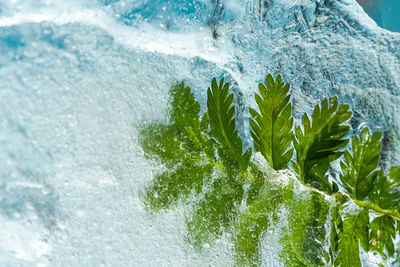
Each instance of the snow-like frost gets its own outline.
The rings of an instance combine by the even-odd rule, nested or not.
[[[308,110],[323,97],[338,94],[343,102],[351,103],[356,115],[352,122],[355,129],[364,121],[375,129],[385,129],[385,160],[398,165],[400,153],[400,34],[381,29],[366,15],[354,0],[320,0],[172,1],[99,1],[24,1],[0,1],[0,266],[102,266],[205,266],[232,266],[231,246],[227,236],[204,253],[197,253],[184,242],[185,221],[182,207],[162,215],[151,215],[146,212],[139,196],[153,176],[153,167],[144,158],[135,136],[139,126],[145,120],[167,120],[168,87],[176,81],[185,80],[193,89],[204,110],[207,87],[212,77],[228,76],[236,95],[241,97],[239,111],[254,105],[253,98],[257,83],[268,72],[281,73],[286,81],[292,84],[296,117]],[[267,261],[266,265],[273,266],[276,261]],[[245,123],[242,131],[247,138]],[[271,255],[265,250],[262,255]]]

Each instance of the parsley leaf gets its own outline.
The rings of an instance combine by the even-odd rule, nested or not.
[[[359,244],[366,250],[368,251],[369,229],[368,225],[369,223],[369,217],[368,212],[363,210],[354,215],[350,214],[346,214],[343,221],[343,230],[339,234],[339,239],[337,247],[338,249],[338,254],[335,260],[335,266],[348,267],[354,267],[361,266],[361,263],[359,253]]]
[[[387,176],[381,172],[377,181],[376,185],[369,195],[370,200],[375,203],[380,207],[384,209],[394,209],[400,211],[400,166],[393,166],[389,171]]]
[[[330,99],[329,104],[327,99],[324,99],[320,105],[315,106],[312,116],[312,124],[307,114],[303,115],[303,129],[299,126],[296,127],[296,137],[293,142],[296,152],[296,162],[292,162],[293,168],[303,182],[323,191],[330,193],[336,192],[338,190],[336,183],[330,184],[326,173],[328,170],[331,162],[337,159],[344,153],[339,151],[346,146],[349,140],[343,138],[350,132],[350,126],[343,124],[350,118],[352,113],[349,109],[349,105],[338,105],[338,100],[336,96]]]
[[[218,85],[215,77],[212,81],[211,86],[207,91],[207,102],[208,114],[210,121],[212,133],[219,144],[218,153],[227,166],[238,166],[242,169],[246,169],[251,155],[251,149],[242,154],[242,142],[239,136],[238,131],[236,128],[236,121],[234,116],[235,112],[235,107],[233,104],[234,95],[229,93],[229,84],[224,82],[222,78]]]
[[[385,215],[374,218],[370,225],[371,232],[370,235],[370,248],[374,250],[379,252],[382,256],[386,258],[384,250],[385,246],[390,257],[394,255],[394,245],[393,240],[396,235],[395,225],[395,221],[392,217]]]
[[[352,154],[346,149],[344,156],[345,160],[340,162],[342,173],[340,177],[344,187],[351,197],[360,200],[364,199],[372,189],[379,172],[378,168],[380,159],[380,151],[382,143],[381,139],[382,135],[382,132],[377,132],[370,136],[369,130],[366,126],[361,133],[360,137],[354,137],[352,143]]]
[[[290,101],[291,95],[288,94],[290,85],[283,82],[280,75],[277,76],[275,82],[271,74],[268,74],[265,80],[265,85],[261,83],[258,85],[261,96],[255,93],[255,99],[260,113],[249,107],[249,111],[252,117],[250,119],[251,135],[254,141],[255,150],[261,152],[271,167],[276,170],[287,168],[287,165],[291,158],[293,153],[293,148],[288,149],[293,139],[293,126],[292,107]]]
[[[210,154],[210,145],[205,139],[199,115],[200,109],[200,104],[195,100],[190,88],[181,83],[172,87],[169,92],[171,99],[171,107],[170,111],[171,119],[169,124],[153,123],[142,128],[139,133],[139,141],[144,151],[147,158],[153,159],[161,162],[168,169],[155,175],[155,178],[146,190],[145,198],[145,202],[147,206],[155,210],[166,208],[177,204],[179,199],[185,199],[193,189],[197,193],[201,192],[204,180],[210,178],[213,168],[211,161],[204,160],[206,154]]]

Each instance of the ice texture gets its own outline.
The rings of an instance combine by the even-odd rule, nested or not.
[[[164,214],[152,215],[145,211],[140,195],[153,176],[154,166],[145,159],[137,140],[138,127],[145,121],[167,120],[168,88],[177,81],[183,80],[191,86],[204,111],[207,87],[212,78],[225,76],[231,81],[236,95],[240,97],[240,116],[247,118],[246,107],[255,105],[253,98],[257,82],[263,79],[268,72],[279,73],[292,85],[296,117],[309,110],[324,97],[338,95],[341,101],[352,105],[355,116],[351,122],[355,133],[362,124],[385,132],[383,157],[388,164],[399,164],[400,157],[400,34],[380,28],[354,0],[197,0],[79,1],[13,0],[0,3],[0,266],[232,266],[230,239],[226,236],[200,254],[184,242],[185,223],[184,212],[182,206]],[[276,243],[263,245],[263,255],[271,255],[270,251],[279,251]],[[265,266],[279,266],[279,259],[263,261]],[[249,137],[245,124],[241,126],[242,135]]]

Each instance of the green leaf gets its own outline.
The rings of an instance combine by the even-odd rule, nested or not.
[[[235,244],[235,254],[236,262],[241,266],[257,266],[261,263],[260,252],[260,239],[268,227],[269,226],[272,206],[269,201],[258,201],[246,207],[248,208],[240,215],[238,223],[235,230],[236,235],[234,240]]]
[[[372,189],[379,172],[378,168],[380,159],[380,151],[382,143],[381,139],[382,135],[382,132],[377,132],[370,136],[369,130],[366,126],[363,130],[360,137],[353,137],[351,154],[347,149],[345,152],[345,160],[340,163],[342,171],[340,178],[346,190],[352,198],[355,198],[362,201]]]
[[[200,104],[195,100],[193,95],[191,92],[190,87],[185,86],[183,82],[173,87],[169,91],[171,98],[171,105],[170,118],[172,123],[178,130],[183,132],[190,137],[193,134],[188,131],[193,131],[196,135],[192,137],[197,139],[200,134],[199,129],[199,122]],[[199,140],[196,140],[196,143],[199,143]]]
[[[182,83],[172,87],[169,92],[171,97],[170,124],[168,125],[157,123],[150,124],[142,128],[139,133],[139,141],[147,158],[161,162],[168,170],[156,174],[154,179],[146,189],[145,202],[148,207],[154,210],[166,208],[177,204],[180,199],[186,199],[190,192],[201,193],[203,182],[210,178],[213,169],[212,158],[209,160],[204,156],[213,154],[213,146],[208,137],[206,122],[204,122],[202,126],[199,115],[200,108],[189,88]]]
[[[386,248],[388,255],[393,256],[394,254],[394,245],[393,240],[396,234],[395,225],[395,221],[392,217],[385,215],[378,217],[374,218],[370,225],[371,232],[370,235],[370,249],[377,251],[386,259],[386,254],[384,249]]]
[[[192,190],[197,193],[201,192],[204,180],[210,178],[212,173],[212,165],[188,161],[171,170],[167,170],[155,176],[155,178],[146,190],[146,195],[145,204],[153,210],[158,210],[178,204],[178,200],[182,198],[186,198]]]
[[[283,187],[271,184],[265,185],[259,197],[248,205],[245,211],[241,213],[235,227],[235,238],[234,236],[235,254],[236,262],[241,266],[258,266],[261,264],[260,243],[262,236],[266,234],[266,231],[271,224],[276,224],[279,219],[278,216],[279,208],[283,205],[291,203],[293,198],[293,186]]]
[[[338,189],[334,184],[329,183],[327,173],[331,162],[337,159],[343,154],[340,150],[347,145],[349,139],[343,139],[350,132],[350,126],[343,124],[350,118],[352,113],[349,110],[349,105],[342,105],[338,106],[338,100],[336,96],[330,99],[329,104],[327,99],[324,99],[321,104],[315,107],[312,117],[312,124],[306,113],[303,117],[303,129],[299,126],[296,127],[296,138],[293,142],[296,152],[296,162],[292,162],[293,168],[296,172],[302,181],[318,189],[331,193]]]
[[[350,214],[346,214],[344,218],[343,225],[343,231],[339,233],[338,249],[337,256],[335,260],[335,266],[348,267],[354,267],[361,266],[359,244],[368,252],[369,230],[369,216],[367,211],[362,211],[354,215]]]
[[[183,145],[183,141],[178,139],[179,135],[176,130],[176,128],[170,125],[166,125],[158,123],[153,123],[142,128],[139,133],[138,138],[146,157],[150,159],[159,160],[168,167],[172,167],[181,162],[184,157],[187,150]]]
[[[383,170],[380,174],[376,185],[369,195],[370,200],[376,203],[380,207],[384,209],[392,209],[400,211],[400,166],[393,166],[389,171],[388,176],[384,175]]]
[[[311,218],[307,224],[305,234],[305,238],[303,247],[304,253],[307,259],[312,263],[320,266],[326,264],[330,261],[330,256],[326,249],[323,245],[325,241],[327,230],[325,226],[328,218],[329,213],[329,209],[330,203],[326,201],[325,196],[312,190],[311,195],[311,205],[310,210],[312,211]]]
[[[208,114],[210,121],[212,133],[214,137],[220,145],[218,152],[220,156],[227,166],[233,165],[247,167],[249,157],[247,155],[243,155],[242,150],[242,142],[236,129],[235,110],[233,103],[234,95],[229,93],[229,84],[224,82],[222,78],[218,86],[216,79],[212,79],[211,87],[207,91],[207,102]],[[241,162],[243,157],[247,158],[247,162]]]
[[[330,248],[331,255],[331,259],[334,260],[334,256],[333,252],[338,251],[339,237],[339,233],[343,231],[343,223],[339,210],[339,205],[335,205],[331,207],[331,219],[330,226],[331,224],[330,240],[331,250]]]
[[[265,80],[265,85],[261,83],[258,85],[261,96],[255,93],[255,99],[259,110],[259,114],[256,110],[250,108],[249,111],[252,117],[250,120],[251,134],[254,141],[254,148],[263,155],[271,167],[277,170],[287,168],[287,165],[291,158],[293,153],[293,148],[288,149],[293,139],[293,126],[292,107],[290,101],[291,96],[288,92],[291,85],[283,83],[279,74],[274,82],[272,75],[268,74]]]
[[[229,229],[231,223],[237,215],[238,211],[237,207],[240,203],[243,196],[243,186],[237,182],[237,177],[230,177],[225,173],[221,173],[213,182],[210,187],[209,191],[205,193],[204,198],[199,201],[195,207],[192,217],[187,220],[188,233],[187,234],[187,240],[196,247],[201,249],[202,245],[213,241],[221,235],[223,231]]]
[[[293,196],[291,203],[287,206],[289,213],[287,225],[282,232],[281,244],[282,244],[281,258],[285,262],[285,266],[322,266],[327,264],[330,260],[330,256],[326,249],[327,243],[329,240],[326,236],[326,229],[325,227],[329,212],[329,202],[326,201],[324,195],[314,191],[304,191],[299,194]]]

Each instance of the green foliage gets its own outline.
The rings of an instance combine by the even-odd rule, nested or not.
[[[379,252],[382,256],[386,256],[384,249],[387,248],[388,255],[393,256],[394,254],[394,247],[393,240],[396,234],[395,225],[395,220],[391,217],[386,215],[382,215],[373,219],[370,225],[371,232],[370,235],[370,245],[371,249]]]
[[[199,146],[201,138],[200,137],[199,116],[200,110],[200,104],[195,100],[193,95],[190,90],[190,87],[187,87],[182,83],[176,86],[172,87],[170,91],[171,99],[171,107],[170,118],[172,123],[176,128],[177,131],[181,133],[183,137],[188,139],[187,141],[192,143],[193,146]]]
[[[379,173],[378,167],[380,158],[380,151],[382,143],[381,140],[382,132],[376,132],[370,137],[369,129],[366,126],[361,133],[360,139],[357,136],[353,138],[352,145],[352,154],[347,150],[344,155],[345,160],[340,163],[342,171],[340,178],[344,185],[344,187],[351,197],[360,200],[364,199],[373,188],[375,180]]]
[[[369,195],[370,200],[376,203],[380,207],[384,209],[392,209],[400,211],[400,166],[395,166],[390,169],[388,176],[384,175],[383,171],[381,171],[376,185],[372,191]]]
[[[164,171],[156,174],[155,178],[151,184],[146,190],[146,197],[145,202],[150,209],[157,210],[170,207],[177,204],[180,199],[185,199],[192,190],[197,193],[201,192],[204,180],[209,178],[212,172],[213,166],[209,161],[204,160],[204,155],[209,147],[207,140],[203,141],[203,137],[199,116],[200,108],[199,103],[195,101],[189,87],[185,87],[183,83],[180,83],[170,89],[171,103],[171,123],[167,125],[156,123],[143,127],[139,134],[139,140],[146,156],[149,158],[158,160],[168,168]]]
[[[205,193],[204,198],[200,200],[195,207],[192,217],[187,221],[188,231],[188,239],[195,247],[200,248],[202,244],[209,242],[219,237],[223,232],[225,230],[229,229],[230,224],[237,215],[238,211],[236,207],[240,202],[243,195],[243,185],[234,179],[236,175],[230,176],[226,173],[221,173],[219,177],[213,181],[208,192]]]
[[[229,165],[235,165],[240,167],[245,170],[251,155],[251,150],[249,150],[243,154],[242,151],[242,142],[239,136],[238,131],[236,128],[235,112],[235,108],[232,104],[234,99],[233,94],[229,94],[229,84],[224,82],[222,78],[218,86],[215,77],[212,81],[211,86],[207,91],[207,102],[208,114],[210,118],[210,122],[212,133],[217,142],[219,143],[218,152],[223,161],[224,161]]]
[[[338,254],[335,260],[335,266],[348,267],[354,267],[361,266],[361,263],[359,255],[359,243],[361,247],[368,251],[369,233],[369,217],[368,212],[363,210],[354,215],[350,214],[345,214],[343,222],[343,228],[339,235],[338,250]]]
[[[330,256],[325,248],[327,244],[325,240],[327,234],[325,225],[329,212],[329,204],[321,193],[313,191],[305,191],[297,195],[293,195],[291,201],[286,205],[289,211],[290,216],[287,217],[287,227],[283,228],[281,242],[283,249],[281,253],[281,257],[286,266],[324,266],[329,262]]]
[[[246,169],[251,155],[251,149],[242,154],[242,143],[235,128],[233,100],[233,95],[228,95],[228,84],[224,84],[223,79],[218,87],[214,78],[212,85],[212,92],[209,88],[208,111],[200,118],[200,105],[195,99],[189,88],[182,83],[170,88],[171,104],[169,125],[156,123],[143,127],[139,135],[139,140],[146,156],[150,159],[159,161],[166,167],[165,171],[156,174],[155,178],[146,190],[145,204],[152,210],[158,210],[168,208],[187,198],[190,193],[198,194],[202,192],[205,184],[208,189],[199,202],[195,204],[193,214],[187,220],[188,229],[187,240],[197,247],[201,247],[201,244],[217,238],[229,225],[237,213],[237,207],[240,203],[243,196],[243,185],[250,174],[245,171],[238,171],[237,168]],[[257,172],[256,167],[253,163],[249,171]],[[253,187],[255,195],[260,185]],[[230,149],[230,153],[226,153],[226,149]],[[217,172],[217,177],[211,178]],[[216,157],[216,150],[220,158]],[[259,184],[261,178],[258,174]]]
[[[254,141],[254,146],[257,151],[261,152],[271,167],[277,170],[287,168],[287,165],[292,157],[293,149],[289,147],[293,139],[293,123],[292,110],[290,100],[291,96],[289,92],[290,85],[283,82],[280,75],[278,75],[275,82],[271,74],[268,74],[265,80],[265,84],[259,83],[259,89],[261,96],[255,93],[255,99],[260,113],[249,107],[249,112],[253,118],[250,119],[251,135]]]
[[[343,231],[343,223],[342,218],[340,214],[340,210],[341,206],[337,205],[335,205],[331,207],[331,219],[330,224],[331,230],[329,238],[330,238],[329,243],[330,241],[330,254],[331,261],[332,263],[335,258],[334,252],[338,251],[339,239],[339,233]]]
[[[247,266],[256,266],[260,264],[261,260],[259,253],[260,239],[265,232],[269,225],[270,221],[271,206],[268,200],[266,201],[262,201],[256,202],[251,205],[240,215],[238,223],[236,227],[235,246],[235,256],[236,260],[240,265]]]
[[[264,185],[259,196],[255,201],[248,205],[245,211],[239,215],[235,228],[234,247],[235,245],[235,257],[237,262],[242,266],[258,266],[261,262],[259,242],[264,235],[269,226],[274,225],[278,222],[279,219],[277,215],[281,207],[292,202],[293,198],[293,184],[281,185],[277,183],[270,183]],[[275,173],[275,179],[279,177]]]
[[[275,79],[269,74],[264,83],[259,84],[260,93],[255,95],[258,111],[250,109],[250,127],[255,149],[266,159],[265,165],[257,154],[253,158],[251,148],[242,153],[242,142],[236,128],[235,109],[233,102],[234,95],[229,93],[229,85],[222,80],[218,83],[214,78],[207,92],[207,111],[200,117],[200,106],[187,86],[182,83],[171,88],[170,120],[168,124],[154,123],[144,126],[139,133],[139,141],[146,157],[159,166],[152,181],[146,189],[144,202],[151,211],[171,208],[181,202],[189,207],[187,214],[187,241],[199,249],[219,238],[224,232],[228,232],[234,243],[236,264],[240,266],[257,266],[261,264],[260,241],[266,237],[270,231],[281,231],[279,245],[281,249],[279,256],[286,266],[361,266],[360,247],[366,252],[373,250],[378,252],[385,258],[394,256],[396,249],[393,239],[400,230],[400,167],[391,167],[387,173],[380,169],[379,155],[382,144],[382,133],[378,132],[371,135],[369,129],[365,128],[360,135],[353,138],[351,146],[343,151],[349,142],[348,135],[350,128],[346,123],[351,115],[348,105],[339,105],[337,96],[323,102],[315,107],[311,118],[305,113],[302,119],[303,127],[297,125],[294,136],[289,89],[280,76]],[[332,162],[343,156],[340,163],[341,169],[340,178],[344,188],[338,187],[327,174]],[[294,150],[296,151],[296,160],[291,162],[296,178],[287,169]]]
[[[164,171],[156,174],[155,178],[151,184],[146,190],[146,203],[148,207],[156,210],[169,207],[176,204],[181,198],[185,199],[191,191],[200,192],[204,179],[210,177],[212,170],[212,165],[203,161],[201,157],[186,148],[182,139],[176,137],[176,132],[172,127],[158,124],[148,126],[140,132],[142,146],[146,154],[150,158],[157,157],[168,168]]]
[[[400,166],[394,166],[389,171],[388,175],[384,175],[383,171],[380,172],[374,189],[370,192],[369,197],[370,200],[381,208],[387,210],[391,210],[400,211]],[[370,225],[371,232],[370,235],[370,248],[380,253],[385,259],[387,255],[392,256],[394,255],[394,247],[393,240],[396,234],[396,227],[395,229],[396,220],[391,215],[393,214],[387,214],[374,218]],[[397,232],[400,232],[400,225],[397,221]],[[385,253],[384,247],[386,247],[387,253]]]
[[[339,150],[347,146],[348,140],[343,138],[350,132],[350,126],[343,124],[350,118],[352,113],[349,110],[349,105],[338,105],[338,101],[337,97],[332,97],[329,102],[325,98],[320,105],[315,106],[312,116],[312,124],[307,114],[303,114],[303,129],[299,126],[296,127],[296,139],[293,141],[297,156],[296,162],[292,162],[293,168],[303,182],[323,191],[330,193],[336,192],[338,188],[335,183],[331,184],[328,180],[327,172],[331,162],[337,159],[344,153]]]

